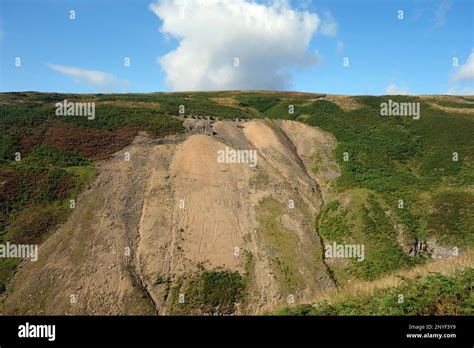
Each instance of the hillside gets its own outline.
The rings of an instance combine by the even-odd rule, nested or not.
[[[430,272],[420,272],[432,297],[445,289],[445,277],[456,277],[460,300],[448,314],[473,313],[467,299],[472,288],[472,267],[474,184],[473,158],[474,98],[447,96],[344,96],[287,92],[231,91],[200,93],[107,94],[86,95],[25,92],[0,94],[1,125],[0,148],[0,243],[39,244],[39,256],[36,262],[11,258],[0,258],[0,314],[231,314],[348,314],[346,309],[306,306],[333,298],[353,284],[373,284],[394,275],[441,263],[450,271],[434,277]],[[387,101],[420,103],[420,117],[380,117],[381,104]],[[55,102],[95,102],[95,118],[55,115]],[[364,259],[327,257],[325,245],[364,245]],[[228,154],[231,150],[247,151],[242,163],[219,160],[218,154]],[[424,290],[395,282],[386,288],[405,287],[403,291],[420,297]],[[363,301],[372,294],[345,295],[341,303]],[[355,304],[350,313],[378,314],[375,309],[366,310]],[[415,307],[409,314],[428,314]],[[386,296],[383,301],[392,301],[397,296]],[[381,315],[395,312],[380,310]]]

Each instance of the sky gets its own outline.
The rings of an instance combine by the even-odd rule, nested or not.
[[[29,91],[74,93],[135,93],[169,91],[222,90],[287,90],[308,92],[359,95],[404,94],[474,94],[474,0],[259,0],[19,0],[0,0],[0,92]]]

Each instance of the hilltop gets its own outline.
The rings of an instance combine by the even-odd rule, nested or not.
[[[38,262],[0,259],[1,313],[23,314],[251,314],[271,312],[283,306],[291,308],[277,313],[296,314],[291,307],[300,304],[300,312],[318,314],[343,313],[337,306],[314,310],[305,305],[330,299],[353,284],[372,284],[400,273],[429,268],[434,261],[453,265],[445,275],[461,278],[459,289],[464,295],[473,275],[455,273],[472,268],[474,184],[473,158],[474,96],[347,96],[291,92],[229,91],[209,92],[129,94],[72,94],[21,92],[0,94],[1,125],[0,148],[0,241],[40,244]],[[65,101],[94,103],[95,118],[55,115],[55,104]],[[388,101],[419,104],[420,117],[381,117],[381,104]],[[364,245],[364,261],[327,257],[324,246],[334,244]],[[236,150],[247,156],[255,151],[257,163],[219,163],[218,152]],[[460,301],[450,313],[470,313],[469,305]],[[408,294],[423,291],[394,281],[386,287],[403,287]],[[363,307],[353,306],[351,312],[368,313]],[[426,278],[429,285],[445,278]],[[444,287],[435,285],[430,292],[441,291]],[[418,272],[419,277],[431,276],[429,272]],[[355,301],[347,294],[342,301]]]

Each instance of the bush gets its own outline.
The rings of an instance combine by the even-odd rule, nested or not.
[[[35,162],[39,165],[45,165],[62,167],[77,166],[88,165],[92,162],[85,158],[70,152],[59,150],[53,147],[41,144],[36,146],[32,153],[28,158],[29,161]]]
[[[399,287],[379,290],[370,296],[349,297],[332,305],[326,302],[318,302],[315,306],[301,305],[281,309],[273,314],[284,315],[409,315],[474,315],[474,303],[472,295],[472,287],[474,283],[474,269],[468,269],[451,276],[437,274],[431,275],[419,280],[412,280]],[[403,302],[399,302],[399,294],[403,294]]]
[[[245,291],[245,279],[237,272],[233,272],[226,270],[215,270],[211,271],[203,271],[200,275],[195,275],[187,279],[181,279],[176,282],[175,286],[171,288],[171,296],[170,296],[172,303],[171,314],[199,314],[222,315],[228,315],[234,313],[236,309],[235,305],[244,299]],[[185,294],[185,303],[182,304],[178,303],[179,292]]]
[[[346,223],[345,214],[341,209],[338,201],[333,201],[326,205],[324,209],[321,213],[319,219],[319,232],[331,245],[334,241],[340,244],[344,242],[351,234],[351,233]]]
[[[279,98],[272,95],[267,95],[257,94],[251,93],[253,94],[239,94],[235,97],[240,103],[241,106],[246,107],[252,107],[258,111],[262,113],[276,105],[280,100]]]

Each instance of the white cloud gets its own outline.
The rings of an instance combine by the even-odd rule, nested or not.
[[[100,71],[89,70],[73,67],[68,67],[59,65],[51,64],[47,65],[53,70],[61,73],[72,78],[75,82],[84,82],[95,86],[99,88],[100,90],[109,91],[113,90],[117,88],[125,88],[129,86],[129,82],[125,80],[121,80],[114,75],[113,74]]]
[[[450,75],[449,87],[445,93],[455,95],[470,95],[474,94],[474,87],[473,83],[474,79],[474,51],[471,52],[466,62],[455,69]]]
[[[386,88],[385,92],[383,93],[386,95],[408,95],[411,93],[407,90],[409,89],[405,86],[397,86],[396,84],[392,83],[390,83]]]
[[[471,52],[468,58],[466,63],[460,66],[454,74],[453,76],[453,80],[456,81],[474,81],[474,52]]]
[[[465,86],[463,87],[452,87],[447,90],[446,94],[451,95],[474,95],[474,86]]]
[[[326,35],[331,37],[335,37],[337,34],[338,28],[338,24],[336,20],[330,11],[326,11],[324,14],[324,17],[321,23],[321,25],[320,30],[321,34]]]
[[[160,31],[177,39],[179,43],[177,49],[157,59],[166,73],[166,81],[171,90],[214,90],[237,89],[266,89],[283,90],[291,87],[291,69],[316,64],[317,54],[308,50],[311,39],[320,25],[320,19],[317,14],[292,8],[287,0],[274,0],[266,4],[245,0],[224,1],[220,0],[160,0],[150,5],[150,9],[163,21]],[[239,66],[235,68],[236,58]]]
[[[442,0],[438,7],[437,8],[435,14],[435,22],[436,26],[444,26],[446,22],[446,15],[447,13],[450,9],[452,5],[452,0]]]

